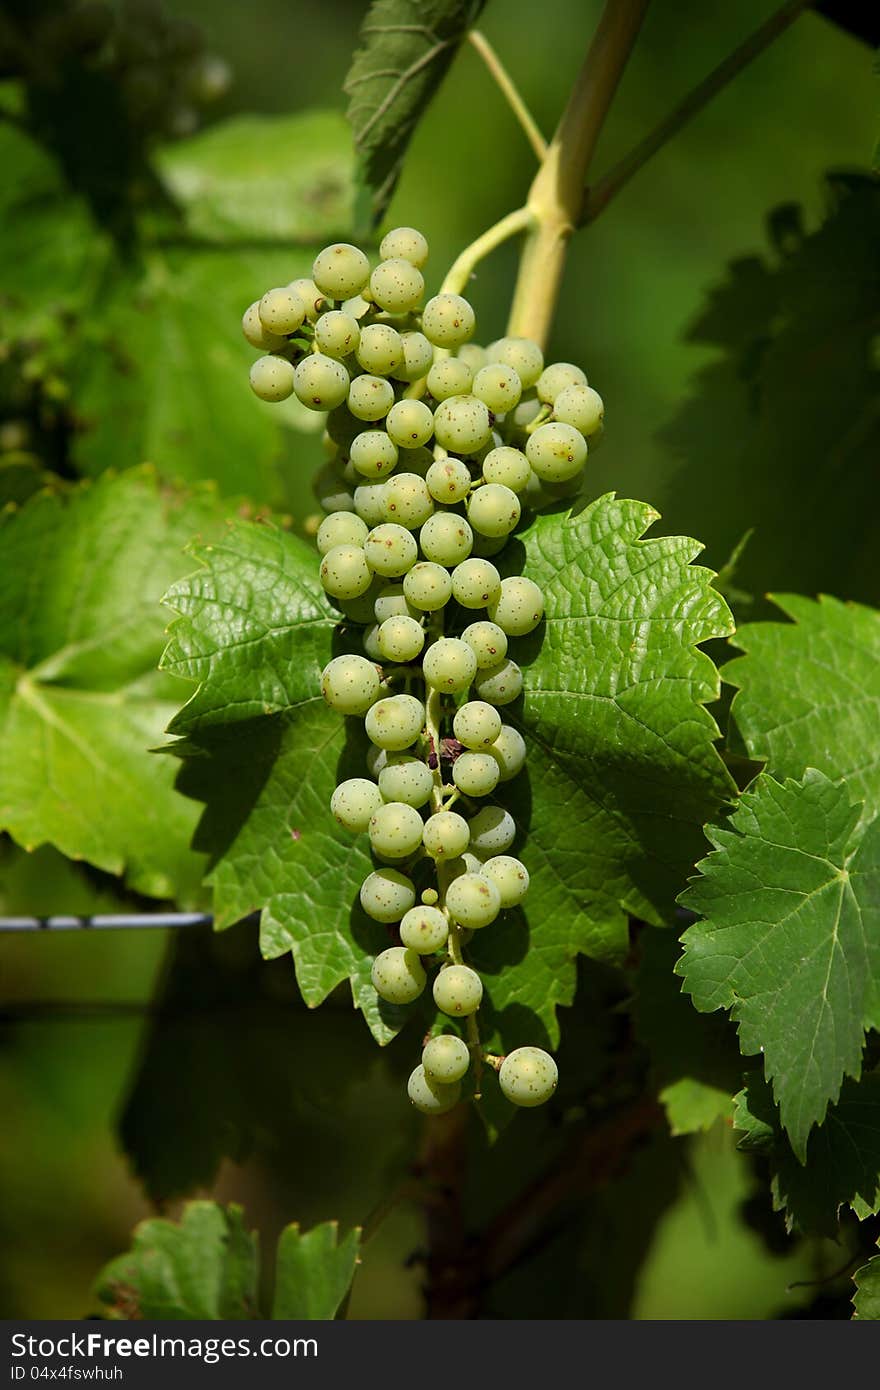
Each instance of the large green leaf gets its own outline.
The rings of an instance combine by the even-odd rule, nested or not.
[[[295,1320],[333,1320],[351,1284],[357,1263],[360,1233],[356,1228],[340,1241],[337,1223],[326,1222],[303,1234],[295,1223],[281,1232],[278,1247],[273,1318]]]
[[[183,687],[155,671],[163,645],[162,591],[187,567],[182,548],[194,533],[218,528],[217,502],[207,489],[192,495],[161,485],[151,469],[141,469],[63,494],[43,492],[0,521],[0,827],[29,849],[48,841],[68,855],[125,877],[134,889],[157,896],[191,895],[200,881],[204,861],[188,848],[195,823],[194,808],[173,787],[173,766],[148,751],[159,741]]]
[[[486,0],[373,0],[363,24],[360,44],[343,85],[349,98],[348,118],[352,126],[362,182],[366,187],[369,221],[378,223],[390,200],[399,177],[405,153],[416,126],[454,58],[458,48],[481,11]]]
[[[829,1103],[837,1099],[844,1076],[859,1076],[865,1029],[880,1019],[880,821],[863,833],[859,830],[860,808],[852,805],[846,788],[809,769],[801,782],[778,783],[764,773],[743,796],[726,826],[707,831],[714,849],[699,865],[700,872],[681,900],[703,918],[683,935],[685,953],[677,968],[698,1010],[729,1009],[737,1024],[743,1053],[761,1053],[795,1154],[804,1163],[811,1127],[822,1122]]]

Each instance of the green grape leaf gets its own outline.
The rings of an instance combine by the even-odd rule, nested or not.
[[[699,874],[680,900],[704,919],[683,934],[684,954],[677,968],[698,1011],[728,1009],[739,1026],[740,1047],[745,1054],[760,1053],[796,1157],[805,1162],[811,1129],[823,1120],[828,1104],[837,1099],[844,1076],[859,1076],[865,1028],[877,1023],[880,992],[880,821],[860,832],[860,808],[852,806],[846,789],[811,768],[800,782],[779,783],[763,773],[743,796],[726,825],[706,831],[714,849],[699,865]]]
[[[360,178],[365,188],[369,225],[380,221],[396,186],[410,139],[419,121],[452,62],[459,47],[482,10],[485,0],[372,0],[361,30],[360,41],[343,87],[350,100],[347,113],[353,131]]]
[[[770,1165],[772,1197],[775,1209],[784,1213],[789,1229],[836,1237],[840,1208],[850,1206],[860,1221],[880,1212],[880,1073],[869,1073],[858,1081],[845,1079],[837,1102],[829,1106],[824,1122],[808,1136],[805,1164],[797,1157],[783,1129],[770,1087],[760,1074],[750,1077],[746,1088],[735,1097],[734,1128],[741,1133],[740,1149],[762,1156]]]
[[[793,594],[773,598],[777,606],[794,621],[750,623],[739,629],[735,641],[745,654],[730,661],[723,669],[723,680],[739,689],[732,702],[732,719],[750,757],[765,762],[774,775],[799,778],[808,766],[816,767],[832,779],[845,779],[853,800],[863,801],[866,820],[880,814],[880,740],[876,737],[880,718],[880,612],[824,596],[818,602]]]
[[[856,1288],[853,1298],[854,1312],[853,1316],[855,1320],[880,1320],[880,1255],[876,1255],[856,1271],[853,1277]]]
[[[168,146],[158,154],[158,169],[168,189],[183,213],[186,227],[193,236],[228,243],[237,239],[322,242],[333,239],[351,225],[354,174],[349,131],[342,115],[332,111],[307,111],[285,116],[249,115],[229,118],[188,139]]]
[[[337,1222],[326,1222],[302,1234],[297,1223],[286,1227],[279,1238],[276,1271],[275,1292],[272,1317],[276,1319],[305,1320],[332,1320],[351,1285],[357,1263],[360,1235],[358,1228],[353,1230],[340,1240]]]
[[[143,468],[63,493],[39,492],[20,509],[0,517],[0,809],[0,825],[28,850],[48,841],[70,857],[125,876],[132,889],[158,897],[193,896],[205,863],[189,849],[196,811],[173,787],[173,765],[151,753],[179,700],[180,684],[155,670],[164,642],[161,593],[188,566],[182,548],[195,532],[216,529],[219,520],[216,499],[208,489],[190,495],[160,484],[151,469]]]
[[[171,1320],[244,1320],[258,1317],[257,1296],[258,1257],[256,1236],[245,1229],[242,1209],[234,1205],[224,1208],[210,1201],[194,1201],[185,1206],[179,1224],[161,1218],[144,1221],[134,1230],[131,1251],[109,1262],[96,1282],[96,1294],[105,1316],[116,1319]]]

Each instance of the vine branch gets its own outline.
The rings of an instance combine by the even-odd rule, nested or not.
[[[450,268],[441,286],[441,292],[462,294],[477,264],[505,241],[518,233],[535,225],[534,215],[530,209],[524,206],[506,215],[462,251]]]
[[[526,136],[540,163],[545,158],[548,146],[545,139],[509,73],[492,45],[481,31],[472,28],[468,35],[469,42],[477,52],[502,93]]]

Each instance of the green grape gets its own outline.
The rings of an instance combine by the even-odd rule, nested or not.
[[[358,294],[367,283],[370,273],[369,259],[358,247],[345,243],[337,243],[327,247],[318,254],[312,267],[312,277],[319,291],[331,299],[343,300]]]
[[[390,374],[396,379],[406,382],[416,382],[427,374],[433,360],[433,347],[420,331],[407,331],[399,334],[403,351],[403,359]]]
[[[342,477],[340,469],[335,464],[325,464],[319,470],[314,480],[313,491],[316,498],[323,511],[330,514],[337,513],[353,513],[355,509],[354,494]]]
[[[361,547],[367,534],[367,525],[351,511],[341,510],[324,518],[318,530],[316,540],[318,551],[323,556],[338,545]]]
[[[435,906],[439,899],[439,895],[436,889],[429,888],[424,890],[421,895],[421,901],[423,905],[430,906]]]
[[[431,1081],[443,1084],[451,1084],[462,1079],[466,1073],[470,1064],[470,1051],[465,1042],[458,1036],[451,1034],[443,1034],[429,1040],[423,1049],[422,1062],[426,1077]]]
[[[322,353],[336,359],[343,359],[356,350],[360,339],[360,330],[357,320],[350,314],[339,311],[331,311],[321,315],[317,320],[315,326],[315,342]]]
[[[465,795],[471,797],[489,796],[498,784],[500,776],[498,763],[490,752],[467,752],[460,755],[453,765],[453,780],[457,788]]]
[[[506,1055],[499,1072],[499,1082],[502,1092],[509,1101],[520,1107],[533,1108],[546,1102],[553,1095],[558,1083],[558,1071],[555,1061],[545,1050],[534,1047],[521,1047]]]
[[[478,669],[482,670],[496,665],[506,657],[508,646],[507,637],[497,625],[488,621],[478,621],[467,626],[461,634],[461,639],[471,647],[477,660]]]
[[[413,616],[413,610],[405,596],[403,586],[399,584],[385,584],[379,590],[374,601],[374,615],[377,622],[381,624],[391,617],[400,616]]]
[[[412,908],[404,917],[400,924],[400,938],[404,945],[414,950],[419,954],[430,954],[444,947],[448,937],[448,924],[444,913],[435,907],[422,906]]]
[[[435,978],[433,989],[434,1002],[443,1013],[456,1017],[471,1016],[479,1009],[483,993],[482,983],[476,972],[469,967],[461,965],[450,965],[443,968]]]
[[[384,800],[403,802],[418,809],[429,800],[434,784],[433,773],[426,763],[412,756],[392,754],[389,758],[386,752],[387,763],[378,771],[378,786]]]
[[[505,537],[514,529],[520,519],[521,507],[518,497],[510,488],[498,483],[486,483],[472,491],[468,501],[468,517],[473,529],[488,537],[498,539]]]
[[[382,523],[370,531],[364,544],[364,552],[370,568],[376,573],[388,578],[399,578],[411,569],[417,558],[418,550],[416,541],[411,532],[404,527],[393,523]]]
[[[533,470],[542,482],[549,483],[563,482],[575,476],[584,466],[587,456],[587,444],[582,434],[570,424],[552,422],[538,427],[526,442],[526,455]]]
[[[491,424],[488,408],[473,395],[459,395],[441,401],[434,414],[434,431],[436,442],[453,453],[472,454],[482,448],[491,439]]]
[[[400,921],[407,911],[414,906],[416,898],[415,888],[410,879],[398,870],[388,867],[383,867],[370,873],[364,881],[360,891],[360,903],[367,915],[374,920],[386,924]]]
[[[533,425],[539,415],[548,416],[548,408],[537,397],[537,393],[531,392],[522,397],[519,404],[505,419],[505,429],[515,434],[521,434],[527,431],[529,426]]]
[[[581,369],[573,364],[565,362],[557,362],[546,367],[537,382],[537,393],[540,400],[546,403],[553,404],[559,394],[565,389],[571,386],[587,386],[587,378]]]
[[[394,389],[386,379],[368,374],[362,374],[352,380],[349,389],[347,402],[350,413],[358,419],[364,421],[375,421],[386,417],[394,402]]]
[[[382,477],[393,471],[398,459],[398,451],[396,446],[384,430],[375,429],[361,432],[352,442],[350,450],[351,461],[358,473],[365,477],[375,479]],[[382,511],[380,503],[380,516]]]
[[[516,700],[522,692],[523,682],[522,672],[517,664],[509,658],[479,672],[474,682],[474,688],[478,697],[498,706],[504,706]]]
[[[419,535],[419,542],[423,553],[427,560],[449,567],[453,567],[468,557],[472,547],[473,535],[470,525],[465,519],[453,512],[434,512],[422,526]]]
[[[305,306],[305,316],[308,321],[314,323],[323,310],[327,307],[327,301],[325,297],[311,278],[300,278],[291,282],[287,287],[298,296]]]
[[[604,426],[604,403],[599,393],[589,386],[572,386],[566,388],[558,394],[554,403],[554,415],[557,421],[571,425],[591,441],[591,447],[595,448]]]
[[[295,332],[302,324],[305,317],[305,306],[299,296],[288,287],[270,289],[264,294],[259,302],[258,314],[263,327],[270,333],[284,337]]]
[[[332,795],[330,805],[331,812],[338,823],[345,829],[354,833],[361,833],[367,830],[372,814],[383,801],[380,789],[375,783],[364,778],[353,778],[340,783]]]
[[[404,802],[388,802],[375,809],[369,823],[369,836],[372,849],[378,855],[387,859],[396,860],[408,858],[421,846],[423,822],[418,810]]]
[[[479,532],[474,532],[473,555],[477,558],[485,559],[494,557],[504,549],[508,538],[507,536],[497,537],[489,537]]]
[[[384,481],[379,481],[360,483],[353,491],[353,501],[356,514],[370,527],[380,524],[384,519]]]
[[[452,811],[440,811],[429,817],[423,828],[423,843],[428,854],[437,862],[446,862],[456,859],[468,848],[470,836],[468,824],[463,817]]]
[[[422,447],[414,449],[401,449],[399,458],[402,472],[416,475],[425,481],[429,469],[433,462],[433,451],[429,448]]]
[[[440,565],[432,562],[417,562],[404,578],[403,591],[408,602],[417,610],[431,612],[437,611],[445,606],[452,594],[452,581],[448,571]]]
[[[242,318],[242,331],[249,344],[253,347],[267,353],[286,347],[287,341],[284,336],[267,331],[260,318],[259,311],[259,301],[255,301],[245,312]]]
[[[508,446],[500,446],[491,450],[484,458],[482,464],[483,477],[486,483],[504,485],[516,494],[526,487],[532,470],[527,458],[521,450]]]
[[[469,365],[458,358],[442,358],[432,363],[427,374],[427,390],[438,403],[452,397],[469,393],[473,379],[473,372]]]
[[[324,354],[312,353],[303,359],[295,369],[294,388],[297,396],[301,403],[314,410],[329,411],[341,405],[347,398],[350,380],[348,372],[342,363]]]
[[[337,604],[347,619],[354,624],[368,627],[372,625],[374,616],[373,611],[374,602],[377,590],[377,582],[374,578],[369,589],[363,594],[349,600],[336,600]]]
[[[473,394],[481,400],[493,414],[503,414],[516,407],[520,399],[522,386],[519,376],[514,369],[501,363],[492,363],[480,369],[474,379],[472,388]]]
[[[500,595],[488,605],[488,616],[510,637],[524,636],[534,630],[542,620],[544,613],[544,598],[540,586],[524,576],[511,576],[500,582]]]
[[[384,516],[387,521],[397,523],[410,529],[418,529],[434,511],[434,502],[428,489],[427,482],[416,474],[398,471],[385,485],[384,497]]]
[[[494,706],[479,700],[466,702],[457,710],[453,720],[453,730],[455,738],[466,748],[471,750],[484,751],[494,744],[501,732],[502,726],[501,718]]]
[[[452,505],[464,499],[472,488],[472,479],[469,469],[461,460],[454,458],[446,458],[433,462],[427,470],[425,482],[431,495],[437,501],[447,505]]]
[[[288,398],[295,388],[295,370],[290,362],[281,356],[273,355],[266,355],[257,359],[250,368],[249,379],[251,389],[260,399],[269,402],[278,402]]]
[[[526,745],[521,733],[511,726],[502,725],[500,733],[488,751],[495,757],[499,765],[500,781],[509,781],[521,771],[526,759]]]
[[[424,630],[417,620],[408,616],[395,616],[384,621],[378,629],[378,645],[381,657],[388,661],[396,663],[404,663],[414,660],[421,652],[424,645],[425,635]]]
[[[428,301],[422,315],[422,328],[425,335],[435,346],[446,348],[456,348],[467,342],[473,335],[476,324],[474,311],[468,301],[456,294],[441,293]]]
[[[508,909],[520,903],[525,897],[529,887],[529,873],[520,860],[511,856],[501,855],[489,858],[482,866],[482,872],[499,890],[502,909]]]
[[[388,232],[380,242],[379,253],[383,260],[402,258],[421,270],[429,256],[428,242],[422,233],[410,227],[399,227]]]
[[[487,349],[474,343],[468,343],[461,346],[457,351],[457,359],[470,367],[473,373],[477,372],[488,363]]]
[[[365,728],[367,735],[374,744],[389,751],[401,751],[409,747],[416,739],[424,726],[425,712],[422,703],[411,695],[398,695],[378,700],[366,710]]]
[[[340,311],[359,321],[373,311],[373,303],[359,294],[341,302]]]
[[[534,386],[543,372],[544,366],[543,355],[539,346],[530,340],[524,338],[506,337],[492,345],[488,352],[489,362],[502,363],[516,371],[524,390]]]
[[[417,954],[405,947],[390,947],[376,956],[371,969],[371,981],[378,995],[387,1002],[400,1005],[413,1002],[424,990],[427,979],[424,969]]]
[[[376,305],[391,314],[406,314],[415,310],[421,301],[424,293],[424,279],[419,269],[408,260],[401,257],[383,259],[370,276],[370,293]]]
[[[356,655],[344,655],[332,659],[323,670],[321,683],[322,695],[329,706],[343,715],[363,715],[372,707],[379,693],[380,681],[376,667],[363,657]]]
[[[476,659],[470,647],[459,639],[443,637],[433,642],[424,655],[422,666],[425,682],[432,688],[448,693],[456,693],[467,688],[477,672]]]
[[[392,759],[399,756],[391,753],[371,743],[367,748],[365,754],[365,762],[371,777],[377,781],[381,773],[390,763]],[[387,799],[402,800],[405,798],[394,797]]]
[[[452,1109],[459,1101],[461,1088],[460,1083],[442,1084],[427,1076],[423,1065],[419,1065],[412,1071],[407,1084],[407,1092],[410,1100],[417,1110],[426,1115],[437,1115],[445,1113]]]
[[[488,560],[477,558],[469,558],[456,566],[452,573],[453,596],[461,606],[471,609],[484,607],[495,601],[501,592],[501,580],[497,569]]]
[[[495,920],[501,909],[501,897],[498,887],[480,874],[464,873],[449,885],[446,895],[446,905],[453,918],[461,925],[471,930],[481,929]]]
[[[334,442],[343,449],[348,450],[353,440],[361,430],[363,424],[352,416],[346,405],[342,405],[329,412],[326,421],[327,433]]]
[[[392,375],[404,363],[404,349],[400,334],[388,324],[374,323],[363,328],[355,355],[361,367],[367,371],[384,376]]]
[[[367,626],[362,637],[362,644],[364,652],[369,658],[377,663],[381,663],[383,659],[383,655],[378,640],[379,625],[374,623]]]
[[[485,806],[479,810],[469,823],[470,849],[481,859],[505,853],[514,842],[516,832],[515,822],[509,812],[498,806]]]
[[[364,548],[353,545],[338,545],[331,548],[323,557],[320,568],[320,578],[325,591],[333,597],[340,599],[353,599],[366,592],[372,580],[372,575]]]
[[[406,448],[417,448],[425,444],[433,435],[433,415],[429,408],[421,401],[404,399],[389,407],[386,428],[390,436],[399,447]]]

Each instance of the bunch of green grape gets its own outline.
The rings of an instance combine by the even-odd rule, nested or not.
[[[557,1065],[541,1048],[521,1047],[501,1059],[482,1052],[476,1018],[484,990],[480,976],[466,961],[468,942],[527,896],[529,871],[510,851],[518,833],[501,791],[525,766],[526,748],[521,732],[503,717],[521,694],[524,679],[510,644],[537,631],[544,617],[540,586],[520,574],[503,577],[494,563],[527,511],[579,490],[588,452],[602,431],[603,402],[578,366],[545,362],[538,344],[509,336],[484,348],[474,345],[475,311],[461,294],[441,292],[425,301],[426,238],[416,229],[397,228],[383,238],[376,267],[358,247],[336,243],[319,252],[310,277],[268,291],[243,314],[244,336],[263,353],[251,367],[250,384],[261,400],[281,401],[293,394],[308,408],[327,413],[327,460],[315,484],[324,516],[317,533],[321,582],[347,624],[360,628],[363,654],[337,655],[322,672],[322,696],[341,715],[363,718],[370,745],[363,776],[342,781],[333,794],[329,811],[347,832],[368,835],[375,865],[359,892],[364,912],[395,931],[395,943],[375,957],[371,980],[382,1001],[409,1005],[429,987],[441,1016],[464,1027],[431,1035],[408,1082],[409,1099],[425,1114],[443,1113],[459,1102],[466,1074],[487,1062],[498,1071],[502,1092],[517,1106],[537,1106],[553,1095]]]

